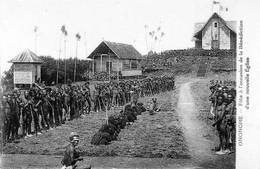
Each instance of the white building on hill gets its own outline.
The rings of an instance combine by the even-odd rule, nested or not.
[[[195,48],[210,49],[236,49],[236,21],[225,21],[221,16],[216,13],[214,13],[208,20],[207,22],[201,23],[195,23],[195,30],[193,36],[193,41],[195,41]]]

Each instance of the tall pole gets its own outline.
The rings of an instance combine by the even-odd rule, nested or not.
[[[214,0],[212,0],[211,7],[211,14],[213,14],[213,10]]]
[[[37,55],[37,34],[38,28],[36,25],[34,28],[34,35],[35,33],[34,40],[34,50]]]
[[[95,64],[94,55],[93,56],[93,61],[92,59],[93,64],[93,68],[92,66],[93,72],[93,76],[95,72],[94,70],[96,69],[94,68]]]
[[[117,60],[117,64],[118,70],[117,79],[119,82],[119,74],[120,68],[119,70],[120,63],[118,58]]]
[[[110,54],[108,52],[109,58],[109,65],[108,63],[109,69],[109,82],[111,80],[110,73],[111,69],[110,71]]]
[[[102,57],[103,55],[101,53],[101,66],[100,64],[101,71],[102,73]]]
[[[147,36],[147,31],[148,25],[145,25],[145,35],[146,43],[147,53],[147,55],[149,51],[148,47]]]
[[[64,63],[65,61],[64,70],[64,83],[65,85],[67,81],[66,78],[66,68],[67,70],[66,66],[67,68],[66,63],[66,34],[64,37]]]
[[[87,59],[87,41],[86,32],[84,32],[85,42],[85,56]]]
[[[35,44],[35,52],[37,55],[37,33],[35,31],[35,40],[34,38]]]
[[[76,54],[75,58],[74,71],[74,82],[76,82],[76,73],[77,59],[77,52],[78,44],[78,40],[76,40]]]
[[[56,84],[58,84],[59,74],[59,63],[61,52],[61,37],[60,35],[59,49],[59,53],[57,63],[57,67],[56,80]]]

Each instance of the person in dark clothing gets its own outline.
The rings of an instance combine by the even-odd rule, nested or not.
[[[79,154],[76,149],[77,146],[79,142],[79,137],[78,133],[74,132],[72,132],[69,137],[70,143],[66,148],[65,153],[64,151],[64,156],[61,162],[62,166],[63,165],[62,169],[74,169],[78,166],[75,164],[79,161],[82,161],[83,159]],[[89,169],[92,167],[88,167]]]

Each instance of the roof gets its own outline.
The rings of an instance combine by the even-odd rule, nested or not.
[[[119,58],[122,59],[143,59],[142,55],[131,45],[129,44],[118,43],[106,41],[102,41],[98,47],[87,57],[90,58],[96,53],[101,53],[98,51],[102,49],[100,48],[105,45],[108,48]]]
[[[195,23],[194,28],[194,32],[193,37],[197,36],[198,33],[203,30],[210,21],[211,19],[216,17],[220,19],[222,23],[228,27],[229,29],[235,33],[236,33],[236,21],[225,21],[221,16],[216,13],[214,13],[208,20],[207,22],[203,22]]]
[[[41,63],[43,62],[35,53],[28,49],[25,50],[10,61],[10,62],[15,63]]]

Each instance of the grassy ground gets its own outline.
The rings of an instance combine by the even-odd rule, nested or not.
[[[158,157],[181,158],[188,158],[188,152],[180,125],[177,114],[174,108],[177,101],[177,92],[160,93],[157,97],[159,104],[162,104],[162,111],[154,115],[150,115],[146,112],[139,116],[137,120],[132,125],[128,126],[120,132],[118,140],[113,142],[109,145],[94,146],[90,144],[91,139],[94,134],[101,126],[105,121],[105,112],[94,113],[90,114],[85,117],[66,122],[66,124],[44,133],[36,137],[34,136],[30,138],[17,140],[17,143],[9,143],[4,149],[4,153],[27,154],[38,154],[59,155],[63,154],[65,146],[68,145],[68,136],[71,131],[76,131],[80,134],[81,138],[79,146],[79,150],[83,155],[92,156],[116,156],[139,157]],[[145,104],[152,99],[150,97],[146,97],[139,100]],[[108,114],[113,114],[115,111],[109,111]]]

